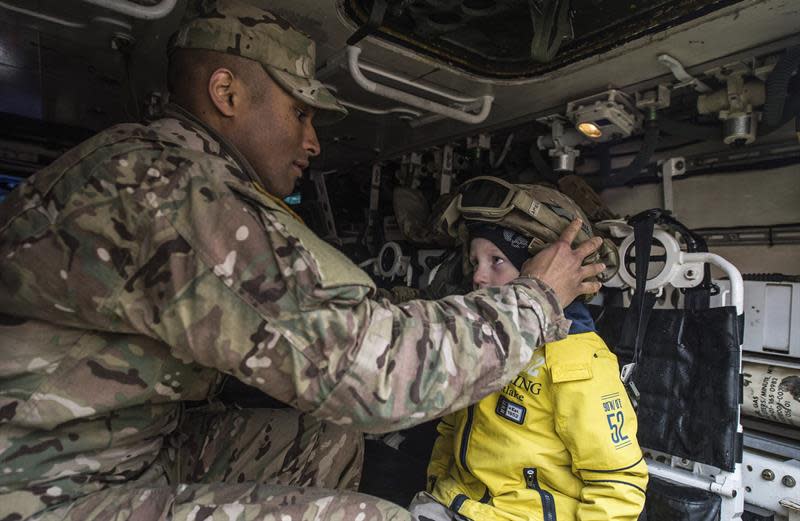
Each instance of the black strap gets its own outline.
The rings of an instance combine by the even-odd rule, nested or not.
[[[697,286],[682,290],[685,296],[684,303],[684,309],[697,310],[708,309],[710,306],[710,298],[714,289],[719,289],[712,283],[711,274],[711,268],[709,264],[705,263],[703,268],[704,274],[702,282]],[[687,251],[691,253],[700,252],[708,252],[708,247],[704,238],[691,230],[667,213],[661,213],[658,217],[656,222],[660,224],[666,224],[679,233],[686,245]]]
[[[367,36],[368,36],[378,29],[383,23],[388,5],[388,0],[374,0],[374,1],[368,20],[353,33],[347,40],[347,45],[351,46],[355,45]]]
[[[636,286],[632,301],[625,318],[620,341],[624,346],[633,346],[633,354],[632,363],[636,364],[640,362],[642,346],[648,321],[656,299],[655,293],[645,291],[651,254],[652,240],[655,223],[660,218],[661,210],[653,209],[637,214],[628,221],[634,228],[634,243],[636,254],[635,260],[636,268]],[[629,374],[627,381],[632,381],[633,374]]]

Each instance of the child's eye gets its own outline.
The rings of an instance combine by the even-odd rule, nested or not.
[[[493,262],[493,265],[499,265],[505,262],[505,259],[496,256],[492,258]]]
[[[299,120],[302,121],[304,120],[307,116],[306,112],[301,109],[297,108],[295,108],[296,114]]]

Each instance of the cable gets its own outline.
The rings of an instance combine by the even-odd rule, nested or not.
[[[497,162],[492,165],[492,169],[496,169],[500,167],[504,161],[510,149],[515,135],[514,133],[510,133],[506,140],[503,148]]]

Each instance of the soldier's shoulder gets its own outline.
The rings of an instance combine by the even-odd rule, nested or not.
[[[96,162],[110,162],[110,171],[118,167],[124,169],[146,170],[153,166],[163,173],[180,168],[186,175],[191,176],[195,174],[206,177],[208,173],[222,171],[242,179],[246,178],[234,160],[222,151],[219,143],[203,131],[175,118],[165,118],[146,124],[121,124],[108,128],[83,144],[84,150],[79,152],[86,160]],[[221,177],[213,174],[212,178]],[[148,166],[143,169],[143,164]]]

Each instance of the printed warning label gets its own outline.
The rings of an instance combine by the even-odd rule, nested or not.
[[[743,367],[744,387],[744,395],[743,412],[748,415],[789,425],[800,426],[800,374],[795,370],[755,363],[745,363]]]

